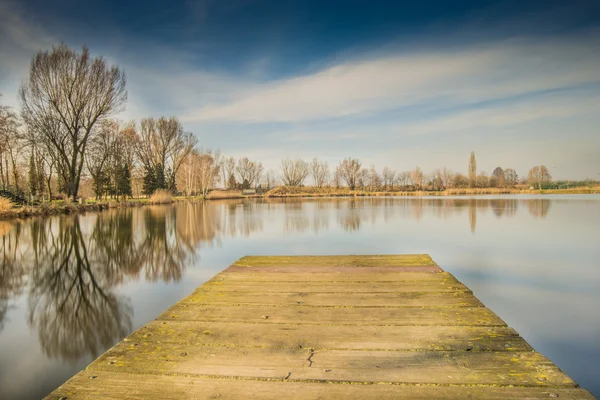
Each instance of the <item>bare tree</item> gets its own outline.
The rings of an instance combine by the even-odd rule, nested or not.
[[[395,171],[390,168],[386,166],[385,166],[383,170],[382,178],[382,182],[385,190],[392,190],[393,188],[394,183],[396,174]]]
[[[410,178],[410,173],[408,172],[401,172],[397,174],[397,176],[396,181],[398,185],[402,187],[406,187]]]
[[[442,169],[441,176],[442,182],[445,189],[452,187],[454,173],[452,171],[445,167]]]
[[[502,168],[500,167],[496,167],[493,172],[489,183],[491,187],[505,187],[506,185],[506,181],[504,172]]]
[[[518,182],[519,177],[515,170],[510,168],[504,169],[505,183],[507,187],[514,187]]]
[[[286,159],[281,161],[281,180],[285,186],[298,186],[302,185],[309,173],[309,164],[301,159],[292,160]]]
[[[436,169],[435,171],[434,169],[432,176],[431,185],[434,190],[440,190],[444,189],[444,186],[443,173],[441,169]]]
[[[423,185],[424,177],[423,173],[420,167],[417,166],[415,169],[410,172],[410,179],[412,183],[416,190],[420,190],[421,189]]]
[[[265,173],[263,180],[264,185],[266,190],[269,190],[274,187],[278,185],[277,174],[272,170],[270,170]]]
[[[320,162],[317,158],[313,158],[311,166],[313,180],[316,187],[320,188],[326,185],[329,178],[329,170],[327,162],[325,161]]]
[[[455,174],[452,180],[452,186],[455,188],[464,188],[468,187],[469,183],[467,177],[460,173],[456,173],[458,174]]]
[[[544,184],[550,183],[552,178],[546,166],[542,165],[533,167],[528,174],[528,183],[535,187],[537,186],[537,189],[542,189]]]
[[[340,174],[339,167],[334,171],[334,173],[332,177],[332,185],[337,189],[339,189],[340,188],[342,183],[342,179]]]
[[[489,179],[485,171],[481,171],[479,175],[476,178],[476,187],[480,188],[484,188],[489,187]]]
[[[166,118],[162,117],[158,119],[150,118],[143,119],[140,124],[140,129],[138,133],[139,139],[137,143],[136,153],[139,159],[146,168],[160,168],[165,174],[168,170],[172,175],[176,175],[186,157],[191,151],[197,143],[196,137],[190,132],[184,132],[183,126],[176,117],[172,117]]]
[[[381,186],[381,178],[377,172],[374,165],[372,165],[370,169],[367,171],[365,171],[366,182],[366,186],[367,186],[369,191],[377,191]]]
[[[117,137],[119,129],[118,121],[112,120],[103,120],[95,127],[99,131],[89,140],[89,155],[85,158],[87,169],[93,178],[94,189],[97,199],[101,198],[107,191],[110,182],[109,171],[111,168],[109,161],[115,150],[117,143]]]
[[[220,153],[207,150],[206,151],[200,150],[196,157],[198,161],[198,181],[201,192],[203,196],[207,195],[209,189],[213,188],[219,174],[219,165]]]
[[[361,162],[357,159],[346,158],[339,164],[336,170],[340,177],[347,185],[353,191],[357,186],[360,175],[361,167]]]
[[[244,188],[250,188],[255,187],[259,183],[263,170],[262,163],[250,161],[246,156],[238,161],[236,168],[236,171],[238,175],[239,181]]]
[[[79,54],[62,44],[53,48],[51,52],[38,52],[31,63],[28,79],[21,86],[19,91],[23,119],[30,129],[38,131],[44,139],[44,145],[52,149],[66,186],[67,194],[76,199],[88,143],[96,123],[121,110],[127,98],[125,74],[117,67],[108,65],[102,57],[92,59],[87,48],[83,47]]]
[[[231,187],[231,184],[235,181],[236,163],[234,157],[230,156],[231,157],[223,157],[221,161],[220,174],[221,172],[221,179],[223,183],[223,187],[230,189],[235,189],[235,187]]]
[[[468,171],[468,177],[469,187],[474,188],[472,187],[476,187],[477,183],[476,168],[476,160],[474,151],[472,151],[470,157]]]
[[[21,179],[19,168],[17,166],[17,156],[22,150],[26,143],[24,135],[19,130],[19,122],[15,113],[7,106],[0,105],[0,180],[3,188],[12,187],[17,193],[20,192],[19,182]]]

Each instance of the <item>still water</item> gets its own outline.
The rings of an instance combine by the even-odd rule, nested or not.
[[[0,221],[0,399],[33,399],[43,397],[129,333],[145,324],[240,257],[255,254],[321,254],[428,253],[439,264],[472,289],[481,300],[533,345],[585,388],[600,397],[600,195],[571,195],[534,197],[422,198],[382,198],[230,201],[190,203],[16,221]]]

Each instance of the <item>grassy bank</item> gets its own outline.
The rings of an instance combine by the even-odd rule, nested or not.
[[[278,198],[297,197],[351,197],[374,196],[447,196],[470,195],[495,195],[518,194],[600,194],[600,187],[595,187],[591,188],[587,187],[578,188],[537,190],[527,189],[505,188],[475,188],[449,189],[441,191],[378,191],[352,190],[348,188],[327,188],[305,187],[289,187],[281,186],[271,190],[264,195],[266,197]]]

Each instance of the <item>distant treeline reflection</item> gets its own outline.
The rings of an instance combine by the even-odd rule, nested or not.
[[[421,220],[425,214],[444,219],[465,213],[472,232],[476,229],[477,215],[490,211],[499,218],[514,216],[521,205],[535,218],[543,218],[549,213],[551,199],[514,199],[340,198],[336,199],[283,199],[235,200],[191,203],[185,202],[170,206],[154,206],[137,209],[111,210],[101,213],[32,219],[28,221],[0,221],[0,231],[2,258],[0,265],[0,332],[12,299],[27,294],[28,304],[27,318],[29,325],[37,331],[42,349],[48,357],[74,362],[85,356],[95,357],[132,331],[133,310],[128,298],[118,294],[118,286],[132,280],[176,282],[181,279],[188,265],[192,265],[202,247],[219,245],[224,238],[240,235],[247,236],[263,229],[263,224],[282,223],[283,233],[319,232],[328,230],[332,222],[345,231],[359,231],[362,225],[382,218],[387,221],[393,218]]]

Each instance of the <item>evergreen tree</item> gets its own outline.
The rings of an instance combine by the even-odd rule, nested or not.
[[[129,167],[126,163],[122,165],[117,167],[116,170],[117,171],[116,176],[116,182],[115,187],[117,196],[121,196],[125,197],[128,196],[132,197],[131,178]]]
[[[148,196],[152,195],[157,188],[156,172],[155,172],[154,168],[150,166],[145,166],[145,174],[143,180],[143,193]]]
[[[165,182],[164,187],[170,191],[174,194],[177,192],[176,183],[176,179],[175,175],[171,169],[170,167],[169,167],[166,172]]]

